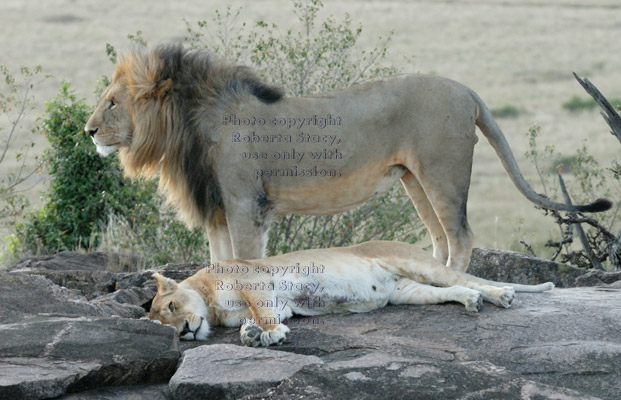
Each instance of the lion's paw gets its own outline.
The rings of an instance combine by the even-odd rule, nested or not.
[[[469,294],[466,298],[465,306],[467,311],[470,312],[478,312],[482,309],[483,300],[482,296],[480,292],[473,291],[473,292]]]
[[[262,346],[269,346],[273,344],[280,345],[284,342],[286,335],[290,330],[287,326],[281,324],[275,329],[271,331],[265,331],[257,325],[245,323],[240,330],[240,335],[241,341],[244,345],[253,347]]]
[[[515,293],[515,291],[513,287],[512,287],[507,286],[502,288],[502,292],[498,300],[498,305],[503,307],[506,308],[510,308],[514,299]]]

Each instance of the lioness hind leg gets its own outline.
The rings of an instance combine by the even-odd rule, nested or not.
[[[482,305],[482,300],[481,293],[476,290],[462,286],[438,287],[431,286],[419,283],[405,277],[401,277],[397,283],[395,290],[391,295],[389,299],[389,303],[394,304],[411,304],[416,305],[437,304],[454,301],[463,304],[468,312],[478,312]]]
[[[441,263],[446,265],[449,255],[449,251],[447,239],[443,228],[439,221],[433,208],[422,187],[416,178],[411,172],[408,172],[400,179],[419,216],[429,232],[432,241],[433,249],[433,257]]]

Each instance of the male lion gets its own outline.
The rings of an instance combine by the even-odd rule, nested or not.
[[[496,151],[510,177],[521,193],[539,206],[558,210],[595,212],[610,209],[611,202],[601,199],[585,206],[571,206],[553,202],[537,194],[524,179],[505,139],[482,100],[469,88],[448,79],[417,74],[396,76],[384,81],[371,82],[323,95],[294,98],[284,97],[279,89],[267,85],[247,68],[213,60],[204,51],[188,50],[179,45],[163,45],[151,50],[134,50],[120,57],[110,84],[85,128],[103,156],[119,150],[121,163],[128,176],[159,174],[160,185],[187,225],[206,227],[213,261],[233,258],[263,258],[270,223],[275,216],[292,213],[323,215],[342,212],[357,206],[401,180],[431,236],[434,258],[458,271],[465,271],[469,263],[472,244],[472,234],[466,218],[466,204],[470,180],[473,149],[476,142],[475,126],[479,127]]]
[[[312,316],[343,312],[366,312],[392,304],[435,304],[453,301],[464,304],[467,311],[478,312],[483,300],[509,309],[516,291],[541,292],[555,287],[551,282],[538,285],[521,285],[489,281],[447,268],[426,253],[409,244],[384,241],[373,241],[349,247],[306,250],[262,259],[248,260],[233,259],[209,265],[179,284],[154,272],[158,291],[152,303],[149,318],[175,326],[183,339],[205,340],[213,325],[240,326],[242,344],[252,346],[281,344],[289,329],[280,322],[295,314]]]

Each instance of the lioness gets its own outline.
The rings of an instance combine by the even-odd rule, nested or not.
[[[361,204],[373,195],[386,191],[400,179],[430,234],[434,258],[458,271],[465,271],[469,263],[473,236],[466,217],[466,207],[477,126],[495,149],[509,176],[522,194],[537,205],[550,209],[574,211],[602,211],[610,208],[610,201],[600,200],[585,206],[574,206],[553,202],[537,194],[523,178],[506,140],[483,101],[469,88],[445,78],[423,75],[401,75],[318,96],[286,98],[279,89],[263,83],[250,69],[213,60],[205,51],[188,50],[179,45],[165,45],[149,50],[133,50],[119,59],[110,84],[85,127],[103,156],[119,150],[121,163],[128,176],[159,174],[160,185],[187,225],[207,227],[212,261],[235,258],[263,258],[270,224],[275,216],[292,213],[322,215],[343,212]]]
[[[373,241],[349,247],[306,250],[262,259],[250,260],[233,259],[210,265],[178,284],[158,273],[153,274],[158,290],[151,307],[149,318],[174,326],[183,339],[205,340],[213,325],[240,326],[241,342],[249,346],[265,346],[282,343],[289,329],[281,322],[295,314],[312,315],[346,312],[366,312],[392,304],[435,304],[453,301],[464,304],[467,311],[478,312],[483,300],[509,309],[514,297],[514,291],[539,292],[555,287],[550,282],[538,285],[521,285],[489,281],[449,269],[415,246],[399,242]]]

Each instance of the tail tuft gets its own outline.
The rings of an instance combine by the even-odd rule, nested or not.
[[[602,212],[608,210],[612,207],[613,203],[606,199],[600,198],[589,204],[580,206],[577,206],[577,211],[584,212]]]

